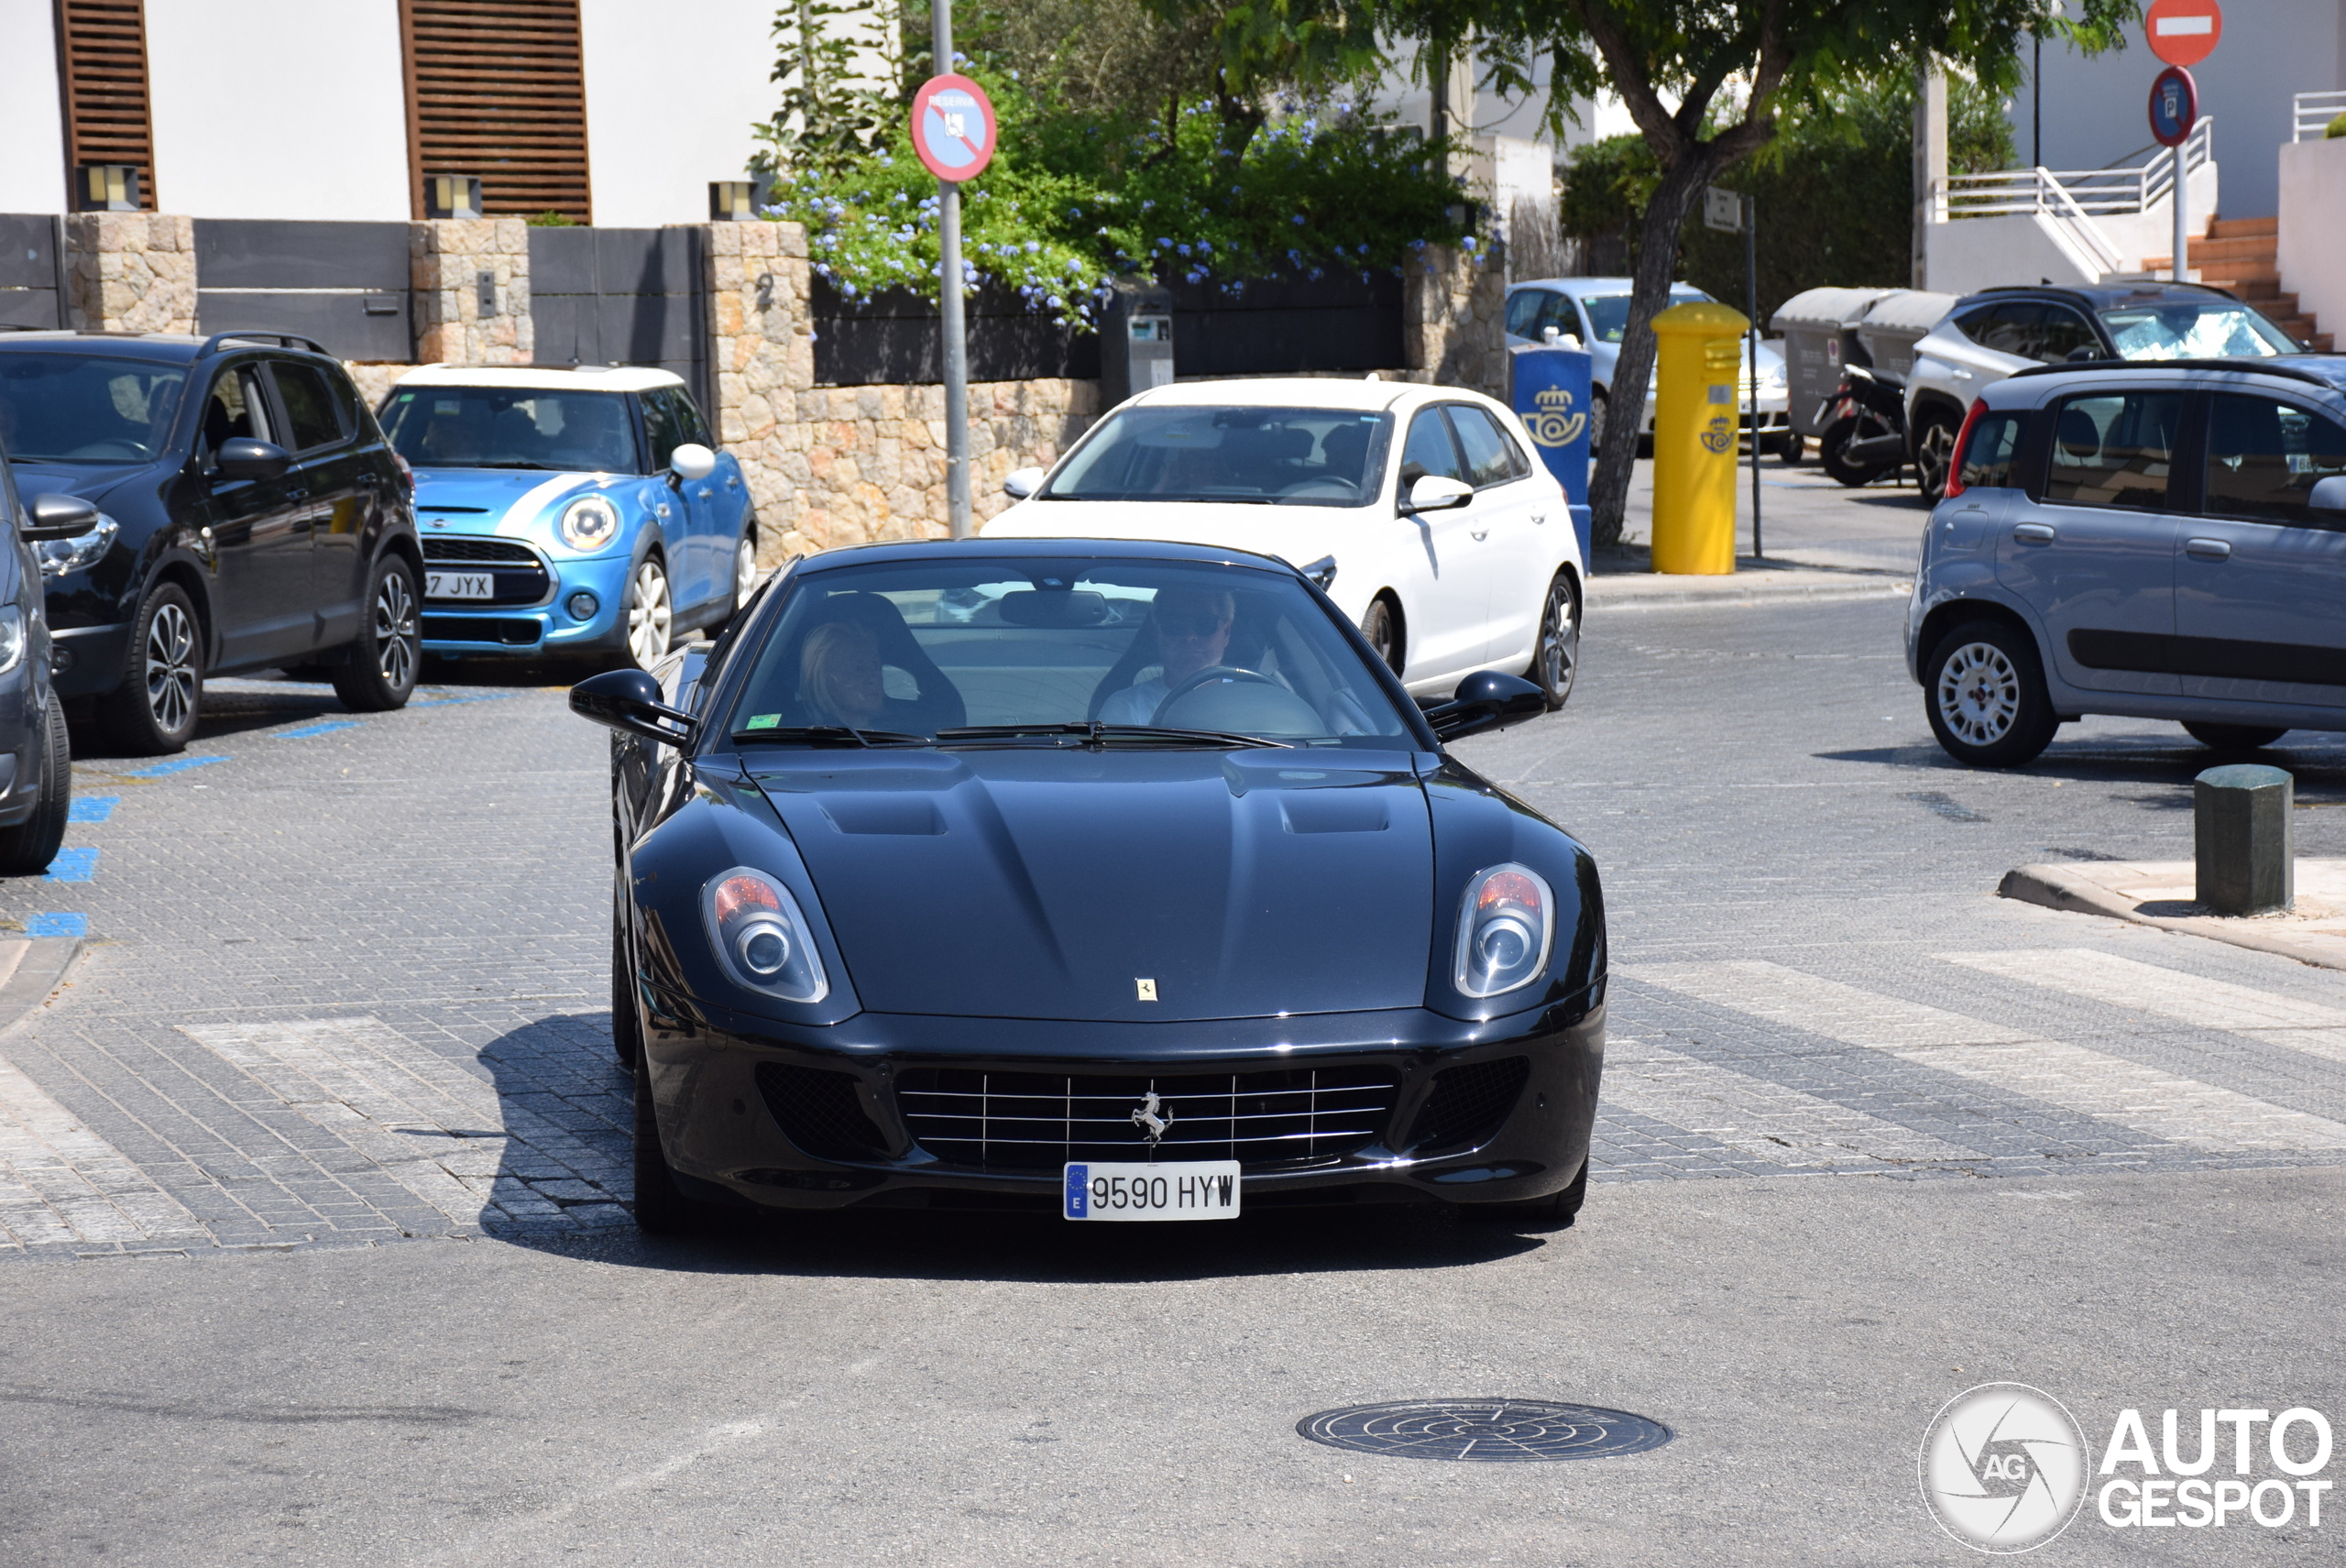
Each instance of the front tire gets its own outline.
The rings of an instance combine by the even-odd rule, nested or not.
[[[1788,466],[1798,466],[1803,460],[1806,451],[1806,438],[1797,433],[1785,436],[1778,448],[1777,454],[1781,463]]]
[[[52,696],[47,706],[39,795],[33,814],[22,824],[0,830],[0,876],[30,876],[46,872],[60,847],[70,812],[71,777],[69,733],[60,701]]]
[[[623,897],[615,888],[612,936],[610,1010],[612,1041],[615,1056],[623,1066],[635,1067],[640,1054],[641,1025],[632,960],[629,948]]]
[[[1919,487],[1924,505],[1934,507],[1944,498],[1957,433],[1957,423],[1942,411],[1925,413],[1913,441]]]
[[[1602,450],[1608,422],[1609,396],[1604,388],[1594,388],[1592,391],[1588,433],[1588,449],[1592,456]]]
[[[378,562],[366,600],[366,620],[360,639],[349,648],[345,663],[329,672],[336,695],[347,708],[360,712],[390,711],[405,706],[418,679],[422,657],[418,598],[411,567],[395,554]]]
[[[2289,732],[2286,727],[2267,727],[2198,721],[2184,721],[2183,727],[2188,734],[2208,747],[2221,751],[2241,751],[2259,750],[2275,743]]]
[[[1941,746],[1954,759],[1970,767],[2012,768],[2032,761],[2048,746],[2058,727],[2033,638],[2006,622],[1982,620],[1960,625],[1941,640],[1924,670],[1928,720]]]
[[[1819,464],[1828,475],[1845,487],[1860,488],[1873,482],[1884,470],[1881,466],[1853,464],[1846,456],[1846,447],[1858,437],[1858,421],[1846,418],[1830,424],[1819,438]]]
[[[745,532],[736,546],[734,581],[731,606],[728,622],[740,615],[756,591],[760,576],[756,560],[757,543],[753,533]]]
[[[1381,595],[1371,603],[1362,621],[1362,633],[1376,654],[1398,676],[1404,668],[1406,653],[1402,617],[1398,607],[1388,596]]]
[[[636,667],[649,672],[669,651],[673,626],[673,601],[669,580],[662,559],[654,554],[639,562],[630,576],[623,618],[628,655]]]
[[[176,584],[161,583],[149,591],[134,620],[120,685],[100,701],[100,718],[108,740],[125,755],[164,755],[181,751],[196,731],[201,713],[204,653],[199,621],[191,597]]]
[[[1581,591],[1569,572],[1561,572],[1551,580],[1543,606],[1535,656],[1524,675],[1540,687],[1549,711],[1554,712],[1566,706],[1575,679],[1582,612]]]
[[[652,1235],[685,1235],[700,1228],[703,1207],[685,1196],[677,1186],[661,1144],[647,1061],[640,1054],[634,1066],[633,1133],[634,1217],[639,1229]]]

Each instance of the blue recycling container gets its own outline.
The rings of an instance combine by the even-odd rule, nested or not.
[[[1573,347],[1524,345],[1510,349],[1510,401],[1530,435],[1542,461],[1564,489],[1585,568],[1593,546],[1593,519],[1588,504],[1589,423],[1592,392],[1591,356],[1586,350]]]

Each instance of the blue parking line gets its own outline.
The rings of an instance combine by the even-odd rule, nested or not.
[[[307,738],[360,727],[356,721],[326,721],[295,729],[279,732],[278,738],[284,739]]]
[[[76,797],[70,804],[68,818],[69,823],[102,823],[108,820],[120,797],[114,796],[90,797]]]
[[[146,769],[126,773],[123,776],[144,779],[166,776],[205,765],[230,761],[230,756],[224,754],[196,756],[181,756]]]
[[[49,871],[44,880],[60,883],[88,883],[93,879],[100,851],[94,848],[71,848],[60,850],[53,858]]]
[[[411,701],[408,706],[411,707],[426,707],[510,699],[513,693],[496,693],[472,696],[443,696],[422,701]]]
[[[88,936],[89,922],[87,915],[74,913],[44,913],[29,916],[25,927],[27,936],[32,938],[80,938]]]

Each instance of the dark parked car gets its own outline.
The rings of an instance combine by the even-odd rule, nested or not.
[[[1538,686],[1497,671],[1468,674],[1454,697],[1422,711],[1351,623],[1305,576],[1268,556],[1142,542],[1015,539],[882,545],[827,553],[790,567],[715,644],[676,652],[655,673],[614,670],[574,687],[572,707],[613,729],[618,860],[613,923],[615,1043],[637,1073],[637,1219],[649,1229],[675,1228],[707,1207],[1031,1206],[1077,1219],[1217,1219],[1262,1204],[1437,1201],[1557,1223],[1580,1207],[1601,1065],[1606,948],[1596,867],[1574,839],[1443,752],[1443,741],[1545,711]]]
[[[69,737],[61,704],[51,689],[49,669],[50,645],[36,549],[84,537],[99,524],[96,509],[79,498],[47,492],[27,498],[21,492],[4,444],[0,447],[0,875],[28,875],[47,870],[61,841],[70,806],[71,775]]]
[[[304,339],[252,332],[193,336],[34,332],[0,334],[0,437],[15,455],[21,485],[89,499],[102,513],[94,530],[40,546],[57,692],[93,703],[112,743],[133,755],[177,751],[195,732],[204,675],[276,666],[326,674],[349,707],[394,708],[405,703],[418,674],[420,569],[410,477],[338,362]]]

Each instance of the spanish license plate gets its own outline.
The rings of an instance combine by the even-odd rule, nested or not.
[[[488,599],[494,597],[494,578],[492,574],[428,571],[426,576],[426,598],[430,599]]]
[[[1178,1221],[1230,1219],[1239,1216],[1242,1185],[1237,1161],[1068,1164],[1064,1167],[1063,1215],[1068,1220],[1114,1221]]]

